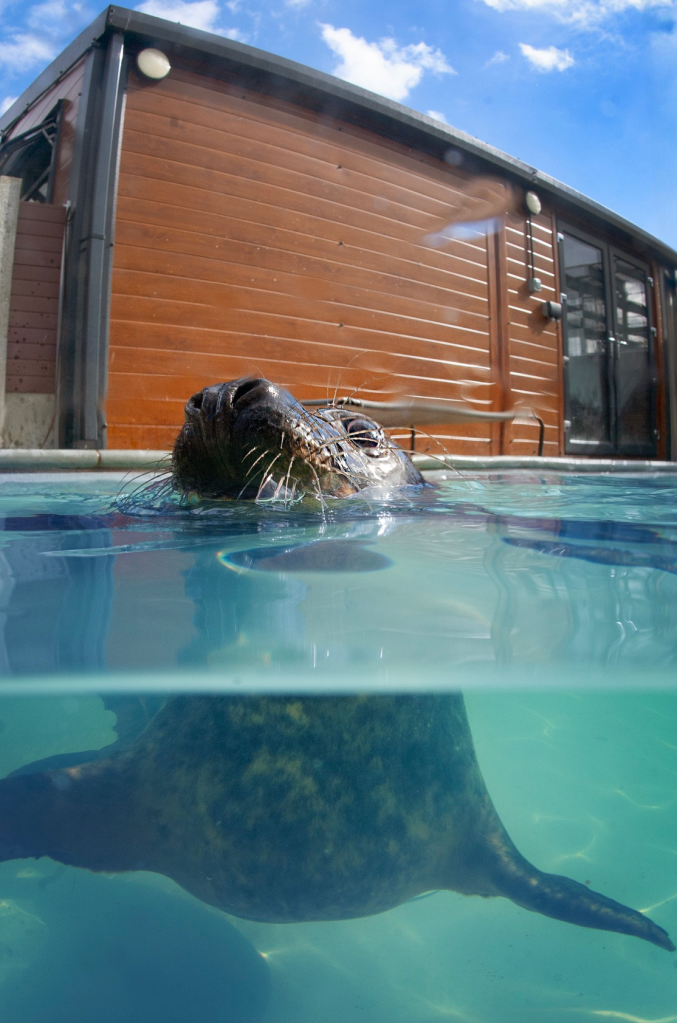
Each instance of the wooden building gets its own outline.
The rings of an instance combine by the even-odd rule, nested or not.
[[[371,399],[395,393],[465,401],[478,410],[531,409],[545,421],[544,454],[675,458],[677,437],[677,337],[675,294],[676,252],[618,216],[544,174],[458,131],[342,81],[230,40],[111,6],[71,44],[1,118],[0,175],[22,179],[7,336],[5,444],[17,446],[168,448],[181,424],[184,400],[205,385],[253,372],[267,376],[302,398],[356,392]],[[533,455],[539,439],[534,419],[426,428],[438,441],[417,434],[419,450],[441,443],[452,453]],[[151,48],[161,52],[171,70],[158,79],[140,71],[138,54]]]

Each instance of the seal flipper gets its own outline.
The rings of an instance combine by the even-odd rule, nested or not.
[[[57,754],[24,765],[11,772],[8,777],[62,770],[99,760],[107,759],[113,755],[127,749],[138,737],[161,707],[165,697],[152,695],[140,696],[100,694],[105,708],[116,715],[115,731],[118,739],[108,745],[98,749]]]
[[[83,867],[95,871],[118,872],[136,869],[154,869],[147,861],[154,853],[148,846],[143,826],[144,817],[135,801],[125,796],[124,771],[111,770],[100,762],[80,768],[11,777],[0,781],[0,862],[12,859],[49,857],[64,864]]]
[[[626,934],[646,940],[669,951],[676,950],[667,932],[641,913],[602,895],[567,877],[539,871],[522,856],[499,823],[499,828],[492,834],[485,836],[479,858],[482,862],[484,876],[495,889],[495,893],[509,899],[524,908],[550,917],[581,926]]]

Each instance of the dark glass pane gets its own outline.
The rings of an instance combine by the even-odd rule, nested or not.
[[[614,296],[616,349],[617,353],[616,376],[616,408],[618,424],[617,442],[620,449],[653,448],[654,444],[652,413],[651,335],[649,326],[646,278],[643,270],[616,257],[614,261]]]
[[[53,161],[53,154],[58,128],[58,112],[56,108],[40,125],[6,143],[0,150],[0,174],[9,176],[22,178],[21,199],[42,202],[48,202],[50,189],[50,173]]]
[[[610,440],[609,420],[607,319],[604,289],[604,274],[603,255],[600,249],[565,234],[563,241],[563,267],[564,289],[567,295],[566,310],[566,338],[568,361],[566,365],[566,381],[568,416],[571,424],[568,434],[568,443],[608,444]]]

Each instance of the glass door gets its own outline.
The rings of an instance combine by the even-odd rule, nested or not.
[[[649,314],[647,273],[641,267],[612,252],[614,308],[614,367],[616,438],[616,450],[621,454],[653,455],[656,448],[653,352],[652,335]]]
[[[610,413],[610,346],[607,325],[607,308],[603,250],[571,235],[563,234],[561,238],[561,259],[563,290],[566,294],[564,334],[566,448],[567,452],[608,454],[612,448]]]
[[[564,368],[566,453],[654,457],[656,449],[653,332],[650,321],[649,289],[650,279],[644,266],[612,248],[580,234],[566,231],[559,234],[561,275],[564,297]]]

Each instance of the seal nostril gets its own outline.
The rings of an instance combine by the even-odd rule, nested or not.
[[[184,409],[184,414],[186,422],[189,422],[195,418],[201,415],[203,405],[204,391],[200,391],[189,398]]]
[[[265,381],[259,378],[251,378],[242,382],[234,391],[232,397],[232,404],[235,405],[250,392],[264,383]]]

